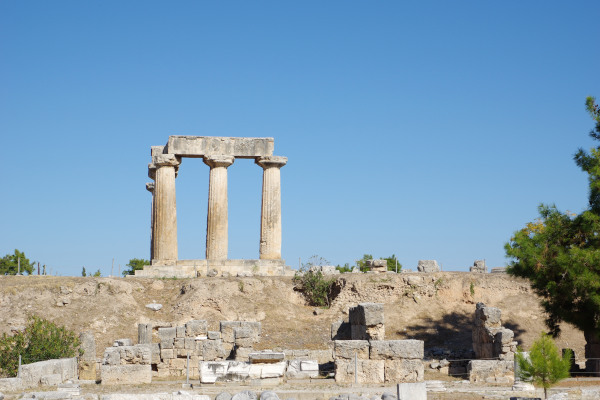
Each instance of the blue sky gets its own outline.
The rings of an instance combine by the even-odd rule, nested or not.
[[[513,232],[537,216],[538,203],[555,203],[561,209],[579,212],[587,206],[587,179],[571,160],[576,149],[594,145],[587,135],[593,124],[583,108],[586,95],[600,96],[599,1],[471,1],[377,2],[355,1],[250,2],[156,1],[6,1],[0,2],[0,134],[1,139],[0,256],[19,249],[60,275],[79,275],[83,266],[110,275],[112,260],[123,267],[130,258],[149,258],[150,196],[145,187],[151,145],[164,145],[170,135],[275,137],[275,154],[290,158],[282,170],[283,256],[294,268],[315,253],[335,264],[352,263],[368,252],[376,257],[396,254],[404,267],[415,269],[418,259],[436,259],[447,270],[467,270],[474,260],[485,258],[489,267],[506,265],[503,246]],[[258,258],[262,169],[248,160],[237,160],[229,170],[229,258]],[[184,159],[177,182],[179,258],[204,258],[209,168],[198,159]]]

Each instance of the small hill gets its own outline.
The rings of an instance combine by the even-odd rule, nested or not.
[[[263,349],[323,349],[329,347],[331,322],[347,318],[348,308],[360,302],[384,302],[386,339],[414,338],[425,340],[425,349],[446,349],[457,355],[471,349],[471,325],[476,302],[501,308],[503,325],[515,331],[515,338],[526,350],[545,328],[545,316],[527,281],[502,274],[476,274],[460,272],[441,272],[432,274],[415,273],[401,274],[338,274],[334,289],[336,297],[330,309],[322,310],[307,306],[301,293],[296,290],[290,277],[266,277],[175,279],[119,278],[28,276],[0,276],[0,333],[25,325],[29,314],[41,316],[78,332],[86,330],[95,332],[98,355],[117,338],[130,338],[137,342],[137,324],[150,322],[181,324],[191,319],[207,319],[211,330],[218,330],[220,320],[261,321],[263,338],[257,347]],[[574,349],[578,358],[583,357],[584,340],[581,332],[564,323],[558,346]],[[153,302],[160,303],[164,308],[155,312],[144,306]]]

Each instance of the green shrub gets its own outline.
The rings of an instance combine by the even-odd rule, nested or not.
[[[540,338],[533,344],[530,350],[528,360],[522,353],[517,353],[516,357],[519,367],[519,377],[526,381],[531,380],[535,384],[543,387],[545,396],[547,399],[547,389],[557,383],[561,380],[569,377],[572,353],[569,349],[562,357],[558,355],[558,350],[550,335],[542,334]]]
[[[79,354],[78,350],[80,342],[76,334],[62,326],[58,326],[52,322],[36,316],[31,316],[28,321],[28,324],[23,332],[19,332],[12,336],[5,334],[0,338],[0,376],[5,377],[13,377],[17,375],[19,355],[21,355],[22,360],[22,364],[28,364],[40,361],[53,359],[74,357]]]
[[[332,299],[332,290],[335,279],[326,279],[320,271],[314,272],[309,269],[307,270],[301,270],[294,276],[293,281],[303,293],[310,305],[322,307],[329,307]]]

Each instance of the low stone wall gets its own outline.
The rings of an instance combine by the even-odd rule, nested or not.
[[[506,360],[471,360],[469,363],[467,368],[470,382],[475,383],[485,383],[512,384],[514,381],[514,362]]]
[[[472,333],[473,347],[477,359],[489,359],[498,358],[502,360],[514,360],[514,354],[517,350],[517,343],[514,339],[514,333],[512,330],[502,327],[501,320],[501,310],[498,308],[485,306],[483,303],[477,303],[475,313],[474,325]]]
[[[77,371],[77,358],[65,358],[52,360],[42,361],[30,364],[22,365],[19,378],[21,379],[23,387],[34,387],[40,385],[48,386],[57,385],[65,382],[69,380],[74,380],[78,378]]]
[[[424,368],[422,359],[424,355],[424,342],[419,340],[374,340],[370,341],[364,340],[340,340],[335,342],[335,379],[337,383],[355,383],[355,370],[357,383],[422,382],[424,378]]]
[[[151,383],[152,379],[151,356],[151,346],[147,344],[129,345],[117,345],[123,343],[128,344],[130,343],[117,341],[115,346],[106,348],[100,371],[101,381],[103,385],[123,384],[138,384]]]
[[[349,317],[351,337],[352,340],[384,340],[385,338],[384,313],[383,304],[377,303],[361,303],[354,307],[350,308],[349,313]]]

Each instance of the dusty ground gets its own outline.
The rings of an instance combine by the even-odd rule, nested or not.
[[[191,319],[207,319],[211,330],[217,330],[220,320],[237,320],[260,321],[262,325],[262,339],[258,348],[280,349],[327,348],[330,344],[330,326],[333,321],[347,318],[348,307],[367,301],[385,303],[386,339],[413,338],[425,340],[425,349],[467,350],[471,348],[471,325],[476,301],[500,308],[504,325],[514,330],[516,338],[526,350],[544,329],[544,315],[527,281],[500,274],[476,274],[457,272],[442,272],[433,274],[339,274],[335,287],[336,298],[329,309],[315,311],[314,307],[307,306],[301,293],[295,291],[292,279],[287,277],[166,279],[23,276],[0,276],[0,333],[9,331],[11,327],[25,325],[29,313],[38,315],[78,331],[89,330],[95,333],[98,355],[116,338],[130,338],[137,341],[137,323],[156,322],[182,324]],[[584,338],[579,331],[565,324],[558,346],[574,348],[578,357],[583,357]],[[163,308],[156,313],[144,306],[152,302],[162,303]]]

